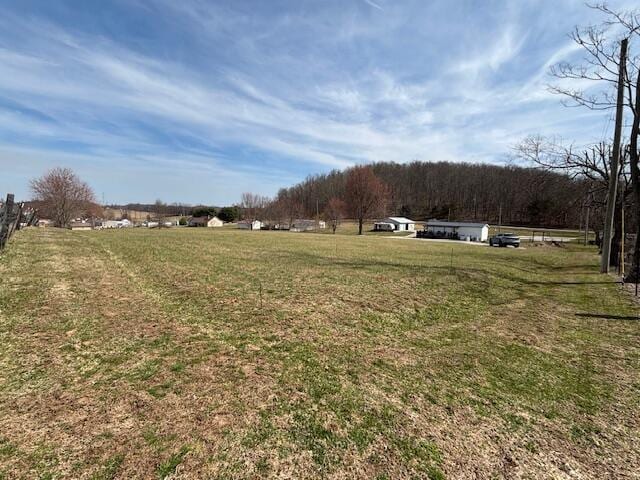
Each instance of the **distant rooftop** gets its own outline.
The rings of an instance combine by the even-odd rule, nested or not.
[[[409,219],[405,217],[387,217],[387,219],[397,223],[404,224],[410,224],[417,223],[413,220]]]

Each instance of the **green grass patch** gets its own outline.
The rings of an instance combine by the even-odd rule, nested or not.
[[[165,461],[159,464],[157,468],[157,476],[160,480],[164,479],[175,472],[177,468],[183,460],[189,451],[189,447],[185,446],[177,452],[168,457]]]

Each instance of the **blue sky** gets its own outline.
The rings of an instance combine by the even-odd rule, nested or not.
[[[70,166],[95,189],[98,199],[113,203],[155,201],[218,204],[236,203],[244,190],[269,195],[311,174],[373,161],[439,160],[504,163],[513,144],[528,134],[558,135],[582,145],[610,135],[609,114],[568,108],[546,90],[548,65],[581,57],[566,35],[573,27],[597,21],[595,13],[578,1],[437,1],[366,0],[286,1],[124,0],[98,1],[0,0],[0,194],[10,191],[28,199],[28,180],[55,166]]]

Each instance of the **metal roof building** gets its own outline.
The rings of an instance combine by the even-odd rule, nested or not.
[[[476,241],[482,242],[488,240],[489,229],[489,225],[485,223],[457,222],[433,220],[426,221],[424,230],[428,233],[432,234],[434,237]]]
[[[388,217],[375,223],[374,224],[374,231],[415,231],[415,226],[416,222],[412,220],[405,217]]]

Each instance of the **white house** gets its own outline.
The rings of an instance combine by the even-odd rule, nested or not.
[[[489,235],[489,225],[485,223],[453,222],[434,220],[428,220],[424,229],[426,233],[438,238],[447,238],[483,242],[487,240]]]
[[[204,217],[193,217],[189,220],[188,225],[192,227],[223,227],[224,222],[216,216],[212,217],[206,216]]]
[[[256,230],[260,230],[262,226],[262,222],[258,220],[245,220],[237,222],[237,227],[240,229]]]
[[[405,217],[388,217],[384,219],[375,223],[374,224],[374,231],[415,231],[415,221],[409,219]]]

